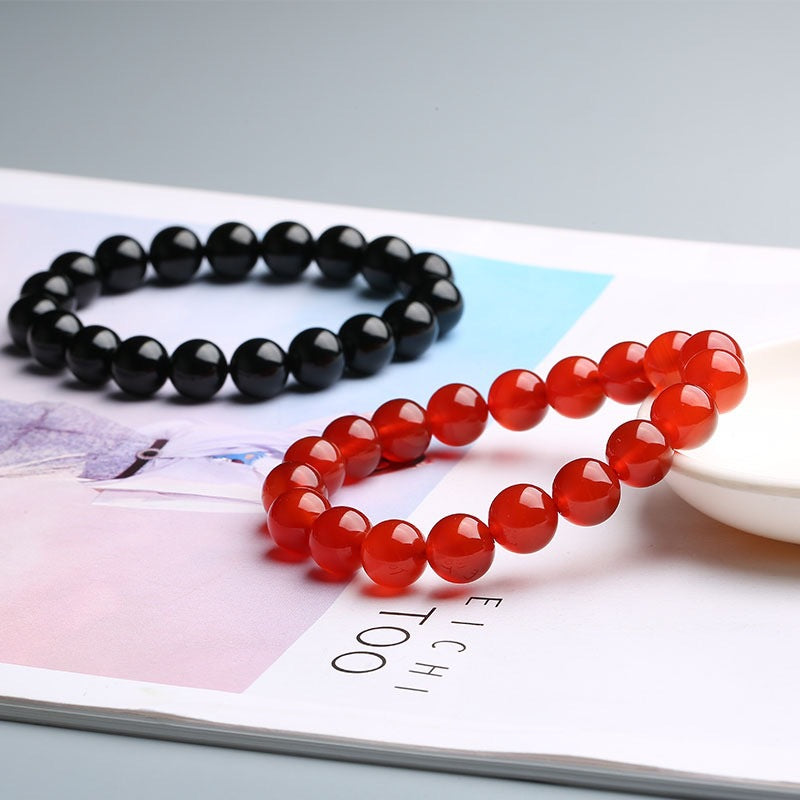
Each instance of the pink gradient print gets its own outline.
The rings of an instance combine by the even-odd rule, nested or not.
[[[0,503],[5,521],[0,530],[0,662],[179,686],[242,692],[324,613],[343,587],[308,579],[309,564],[274,563],[268,553],[274,548],[262,529],[263,514],[168,511],[92,505],[94,490],[72,478],[45,477],[0,480]]]

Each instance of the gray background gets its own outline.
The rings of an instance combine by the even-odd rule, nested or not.
[[[596,230],[798,247],[800,4],[700,2],[422,3],[0,3],[0,166]],[[438,794],[478,797],[602,800],[608,793],[278,756],[0,723],[0,794],[5,797],[225,797],[261,796],[405,798]]]
[[[798,4],[748,3],[379,3],[65,3],[0,4],[0,162],[6,166],[569,227],[750,243],[800,245],[796,192],[800,170],[798,98],[800,11]]]

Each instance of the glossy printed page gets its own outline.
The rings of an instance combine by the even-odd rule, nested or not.
[[[377,598],[364,581],[355,581],[327,612],[325,620],[338,619],[338,625],[315,624],[248,692],[264,697],[285,692],[300,668],[313,671],[304,700],[330,708],[343,734],[438,746],[499,753],[548,754],[747,779],[799,782],[794,726],[800,708],[792,687],[798,666],[797,599],[800,553],[796,546],[747,534],[706,518],[662,484],[646,489],[623,486],[620,506],[610,520],[595,527],[580,527],[561,520],[553,541],[541,552],[521,556],[497,548],[491,570],[475,584],[454,587],[428,573],[401,598]],[[408,518],[424,532],[445,515],[461,511],[485,520],[489,503],[504,487],[522,482],[549,488],[557,469],[575,457],[603,458],[607,437],[617,425],[636,416],[636,407],[607,403],[595,416],[573,421],[551,413],[537,428],[520,434],[492,426]],[[682,285],[617,278],[576,323],[542,363],[542,373],[561,356],[581,353],[597,358],[607,346],[632,334],[645,341],[667,328],[702,329],[713,316],[715,327],[736,331],[745,346],[790,334],[797,293],[752,285],[746,296],[770,308],[769,322],[744,319],[739,290],[715,286],[716,306],[707,303],[706,285],[688,302]],[[656,312],[633,299],[657,292],[665,311]],[[369,492],[365,486],[358,505],[369,513]],[[720,433],[733,421],[734,411],[720,420]],[[434,447],[430,459],[448,456]]]
[[[424,404],[438,385],[462,380],[485,394],[496,374],[521,366],[543,374],[561,357],[581,353],[597,360],[615,341],[648,341],[666,329],[727,328],[747,347],[796,334],[797,257],[789,252],[583,234],[68,179],[4,173],[6,192],[25,197],[26,205],[5,204],[0,212],[7,306],[26,276],[66,249],[90,249],[111,232],[125,231],[147,242],[160,227],[181,222],[204,237],[216,221],[239,218],[258,228],[292,216],[317,233],[345,220],[371,237],[391,231],[419,248],[447,250],[468,308],[461,324],[416,362],[392,364],[375,378],[343,381],[322,393],[287,392],[265,403],[243,403],[229,385],[209,404],[185,404],[167,386],[151,400],[128,401],[110,389],[82,390],[65,374],[45,374],[6,348],[1,361],[4,446],[0,459],[4,552],[0,604],[9,623],[0,642],[0,694],[13,699],[193,719],[199,724],[320,739],[371,740],[379,747],[547,755],[759,780],[800,782],[794,747],[797,587],[800,551],[710,522],[661,485],[647,490],[624,488],[620,510],[602,526],[583,528],[562,521],[552,543],[540,553],[522,557],[498,549],[490,573],[468,587],[449,585],[429,573],[403,594],[385,593],[359,575],[350,582],[330,582],[307,560],[287,559],[266,537],[258,497],[260,481],[289,443],[345,412],[368,415],[386,399],[405,396]],[[401,517],[427,531],[441,516],[458,511],[482,517],[502,487],[528,481],[549,490],[554,473],[572,457],[602,457],[609,432],[636,411],[607,402],[595,416],[576,422],[551,413],[535,430],[514,434],[493,424],[472,448],[432,447],[423,462],[344,487],[335,502],[360,507],[372,520]],[[100,298],[85,312],[86,322],[113,323],[121,337],[148,332],[172,349],[188,337],[206,336],[228,352],[251,335],[270,335],[285,345],[292,334],[312,324],[335,328],[356,311],[380,311],[385,302],[359,290],[332,290],[314,283],[310,276],[296,285],[272,285],[256,278],[224,287],[202,279],[171,291],[149,285],[131,294]],[[158,457],[141,464],[136,455],[157,443]]]
[[[326,420],[349,411],[368,414],[386,397],[403,392],[424,401],[445,374],[479,383],[499,363],[519,363],[543,356],[608,283],[608,276],[537,269],[536,289],[543,309],[532,326],[526,315],[531,268],[456,254],[450,259],[470,308],[467,325],[459,325],[418,360],[391,364],[374,378],[348,378],[324,392],[297,391],[296,385],[264,403],[245,400],[229,382],[211,402],[198,404],[181,398],[168,383],[153,398],[134,398],[110,384],[92,389],[64,370],[48,371],[7,343],[1,364],[4,399],[0,403],[3,432],[0,490],[11,524],[3,527],[5,559],[0,604],[9,610],[0,647],[0,663],[132,681],[242,693],[317,619],[345,587],[274,546],[265,533],[259,486],[291,441],[306,433],[320,433]],[[357,311],[379,312],[388,299],[368,290],[360,279],[347,287],[327,285],[313,266],[298,283],[269,281],[262,262],[246,282],[222,285],[209,278],[209,265],[186,287],[161,287],[151,279],[139,291],[99,297],[79,314],[86,324],[110,324],[122,339],[147,333],[162,342],[169,352],[188,338],[207,338],[219,343],[229,356],[239,342],[259,334],[277,339],[285,349],[294,333],[316,324],[334,328]],[[122,219],[99,214],[8,205],[2,207],[3,262],[10,266],[4,299],[9,306],[26,277],[66,250],[93,251],[95,241],[123,231],[147,243],[160,228],[179,221],[207,236],[208,227],[185,220]],[[407,515],[455,463],[451,458],[426,471],[411,470],[371,494],[373,513]]]

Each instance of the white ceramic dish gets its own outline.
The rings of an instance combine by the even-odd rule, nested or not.
[[[750,382],[747,395],[739,407],[721,417],[717,431],[708,443],[694,450],[677,452],[667,481],[673,490],[689,503],[707,515],[731,526],[765,537],[800,543],[800,363],[800,339],[761,347],[744,354]],[[649,417],[649,399],[641,407],[640,416]]]

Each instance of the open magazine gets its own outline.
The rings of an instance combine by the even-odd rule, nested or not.
[[[259,486],[291,442],[347,412],[366,416],[390,397],[408,397],[424,404],[437,387],[458,380],[486,393],[494,376],[520,366],[543,374],[561,357],[578,353],[597,359],[618,340],[649,341],[664,330],[728,329],[745,348],[799,334],[800,253],[786,250],[641,239],[23,173],[0,170],[0,254],[3,308],[10,307],[24,279],[65,250],[91,251],[111,233],[128,233],[146,244],[161,227],[182,223],[203,237],[220,221],[242,220],[261,233],[277,220],[298,219],[316,234],[337,223],[353,224],[368,237],[399,234],[417,250],[443,251],[451,262],[467,308],[462,323],[418,361],[392,364],[370,380],[346,379],[323,393],[288,391],[266,402],[243,402],[230,383],[208,404],[182,403],[168,386],[152,398],[134,402],[109,387],[87,391],[65,373],[45,374],[15,352],[4,332],[0,365],[0,718],[250,748],[697,797],[789,797],[800,793],[800,547],[751,536],[707,519],[662,485],[644,490],[624,487],[619,511],[600,527],[580,528],[563,521],[547,549],[525,557],[498,550],[488,575],[467,586],[448,585],[429,573],[403,593],[382,592],[361,575],[335,582],[309,562],[286,558],[265,533]],[[336,502],[361,508],[372,519],[405,518],[424,531],[445,514],[461,511],[485,518],[489,503],[503,486],[527,481],[548,488],[559,467],[576,456],[602,457],[608,432],[637,411],[610,403],[590,419],[568,420],[553,414],[531,432],[513,433],[495,425],[471,448],[432,447],[423,462],[343,487]],[[84,323],[110,324],[122,338],[147,332],[171,350],[189,338],[209,338],[229,354],[244,340],[263,335],[286,345],[294,334],[315,324],[333,329],[360,310],[378,313],[386,302],[358,288],[332,289],[314,281],[314,265],[297,284],[274,284],[257,278],[224,287],[202,279],[169,291],[149,284],[130,294],[99,298],[80,315]]]

